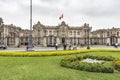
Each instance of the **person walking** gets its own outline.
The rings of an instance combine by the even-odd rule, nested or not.
[[[118,43],[115,43],[115,47],[118,48]]]
[[[63,46],[63,47],[65,51],[67,46],[65,42]]]
[[[58,48],[58,44],[56,42],[55,47],[56,51]]]
[[[68,49],[71,50],[72,45],[70,44]]]
[[[28,51],[28,44],[26,47],[26,51]]]
[[[73,50],[77,50],[77,45],[75,43],[73,46]]]

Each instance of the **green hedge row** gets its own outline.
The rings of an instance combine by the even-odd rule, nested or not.
[[[30,51],[32,52],[27,51],[19,52],[0,52],[0,56],[8,56],[21,57],[32,57],[45,56],[52,56],[63,55],[76,54],[86,53],[91,52],[120,52],[120,50],[111,50],[101,49],[97,49],[95,50],[70,50],[58,51],[54,50],[56,51],[39,51],[41,52],[37,51],[32,51],[34,52]]]
[[[116,59],[114,57],[110,56],[98,56],[90,55],[86,55],[82,57],[85,58],[83,59],[88,58],[100,60],[110,61],[114,61]]]
[[[107,67],[101,64],[93,63],[89,63],[79,62],[75,61],[77,62],[72,62],[72,63],[68,61],[68,62],[61,61],[61,66],[70,68],[79,70],[83,71],[94,72],[98,72],[109,73],[113,73],[114,71],[115,70],[111,67]]]
[[[115,69],[116,70],[120,71],[120,60],[117,60],[113,62],[113,65]]]
[[[63,51],[44,51],[38,52],[40,51],[36,52],[38,51],[32,51],[28,52],[30,51],[26,52],[28,51],[24,51],[22,52],[23,51],[19,52],[0,52],[0,56],[8,56],[21,57],[32,57],[45,56],[52,56],[63,55],[76,54],[87,53],[91,51],[89,50],[65,50]]]
[[[97,63],[93,63],[81,62],[82,59],[90,58],[93,59],[103,60],[108,61],[112,61],[116,59],[110,56],[98,56],[86,55],[82,57],[80,56],[67,56],[61,60],[60,64],[61,66],[70,68],[84,71],[92,72],[96,72],[109,73],[113,73],[114,72],[114,68],[110,66],[111,67],[107,66],[106,66],[102,64]]]

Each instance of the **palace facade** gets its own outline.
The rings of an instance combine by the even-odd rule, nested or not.
[[[41,24],[38,20],[37,24],[33,25],[32,35],[33,43],[34,46],[54,46],[55,42],[56,43],[60,45],[61,45],[65,43],[69,44],[86,45],[90,44],[91,45],[114,45],[116,43],[120,44],[120,28],[104,29],[97,30],[95,31],[91,31],[92,29],[92,27],[88,26],[90,25],[85,23],[85,24],[81,26],[70,26],[63,21],[59,25],[55,26],[48,26]],[[30,30],[20,29],[22,28],[12,25],[14,24],[9,25],[5,25],[3,22],[2,18],[0,18],[0,45],[4,45],[12,47],[12,46],[15,47],[19,45],[20,46],[28,45],[29,40],[29,36]]]

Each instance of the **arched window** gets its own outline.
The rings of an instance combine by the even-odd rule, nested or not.
[[[40,39],[40,37],[38,37],[38,45],[41,44]]]
[[[41,33],[40,35],[40,30],[38,30],[38,37],[40,37]]]
[[[66,31],[62,30],[62,36],[65,36],[65,32]]]

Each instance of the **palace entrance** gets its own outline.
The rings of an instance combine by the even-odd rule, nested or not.
[[[110,43],[113,47],[115,44],[116,43],[118,43],[118,38],[115,36],[111,36],[110,39]]]
[[[65,38],[63,36],[62,40],[62,44],[65,44]]]

